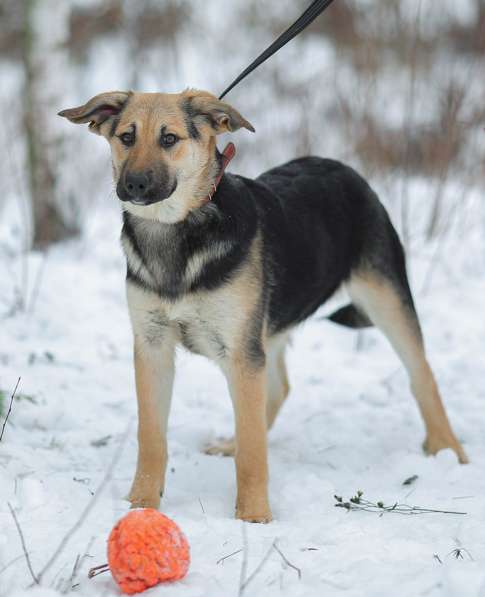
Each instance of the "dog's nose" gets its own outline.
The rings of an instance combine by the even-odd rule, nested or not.
[[[125,178],[125,189],[128,195],[133,198],[143,198],[147,194],[151,187],[151,177],[149,173],[141,172],[137,172],[133,173],[128,173]]]

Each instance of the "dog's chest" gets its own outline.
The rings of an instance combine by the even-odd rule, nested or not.
[[[226,357],[232,343],[229,327],[224,319],[224,313],[221,313],[217,292],[205,293],[186,298],[171,305],[164,305],[163,309],[168,319],[177,332],[180,342],[189,350],[194,353],[203,355],[213,360],[220,361]]]
[[[122,243],[127,260],[128,268],[128,276],[140,285],[156,293],[162,298],[172,300],[179,299],[202,282],[207,273],[208,267],[215,260],[221,259],[231,251],[233,244],[224,240],[216,240],[207,244],[194,244],[189,242],[186,236],[177,234],[176,227],[157,227],[146,224],[138,226],[135,230],[124,229],[122,236]]]
[[[158,231],[149,226],[141,227],[135,230],[123,231],[122,238],[122,244],[127,261],[128,275],[141,285],[164,296],[171,297],[179,294],[184,283],[185,258],[183,248],[179,239],[168,231]]]
[[[188,259],[178,272],[174,269],[167,271],[174,266],[169,253],[158,257],[158,261],[145,269],[144,263],[137,264],[131,256],[132,267],[137,266],[136,274],[144,283],[133,282],[128,284],[130,309],[136,333],[142,335],[150,343],[165,342],[165,334],[175,335],[176,339],[192,352],[203,355],[215,361],[223,361],[234,348],[238,334],[242,324],[238,298],[231,284],[223,284],[210,290],[202,289],[194,291],[187,289],[201,272],[210,258],[207,252],[197,252]],[[160,288],[165,288],[164,292],[160,293]],[[180,294],[174,297],[177,290]],[[128,250],[126,256],[130,259]]]

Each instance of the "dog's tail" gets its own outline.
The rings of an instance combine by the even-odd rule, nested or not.
[[[353,304],[348,304],[325,318],[335,323],[356,329],[360,329],[374,326],[370,319]]]

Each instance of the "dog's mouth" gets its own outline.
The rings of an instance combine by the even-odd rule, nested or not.
[[[163,197],[162,199],[157,199],[137,198],[131,198],[127,201],[133,205],[144,206],[155,204],[160,202],[163,201]]]
[[[161,202],[173,195],[177,187],[177,180],[175,179],[169,191],[162,192],[156,193],[150,193],[145,196],[137,197],[129,196],[124,193],[117,192],[118,196],[121,201],[130,203],[137,206],[147,206],[156,204]]]

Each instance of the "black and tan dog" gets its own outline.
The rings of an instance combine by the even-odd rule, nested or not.
[[[208,201],[224,164],[216,146],[216,134],[243,128],[255,130],[235,109],[208,93],[189,89],[179,94],[108,92],[95,97],[82,106],[59,113],[75,123],[90,123],[89,129],[106,137],[111,147],[116,188],[124,210],[122,242],[127,258],[127,296],[134,334],[134,353],[139,416],[139,449],[137,470],[129,498],[133,505],[157,507],[163,490],[167,456],[166,432],[174,374],[174,350],[178,343],[217,362],[227,378],[235,414],[235,440],[213,448],[211,452],[235,453],[237,476],[236,516],[249,521],[268,522],[271,518],[267,489],[267,428],[271,426],[289,391],[283,353],[291,330],[319,307],[343,284],[353,303],[334,314],[333,321],[356,327],[375,324],[385,333],[406,368],[426,427],[425,451],[433,454],[444,448],[453,448],[461,462],[468,461],[448,422],[425,352],[420,328],[407,279],[403,249],[386,212],[371,188],[354,170],[336,161],[314,157],[300,158],[268,171],[255,180],[224,173],[212,200]]]

